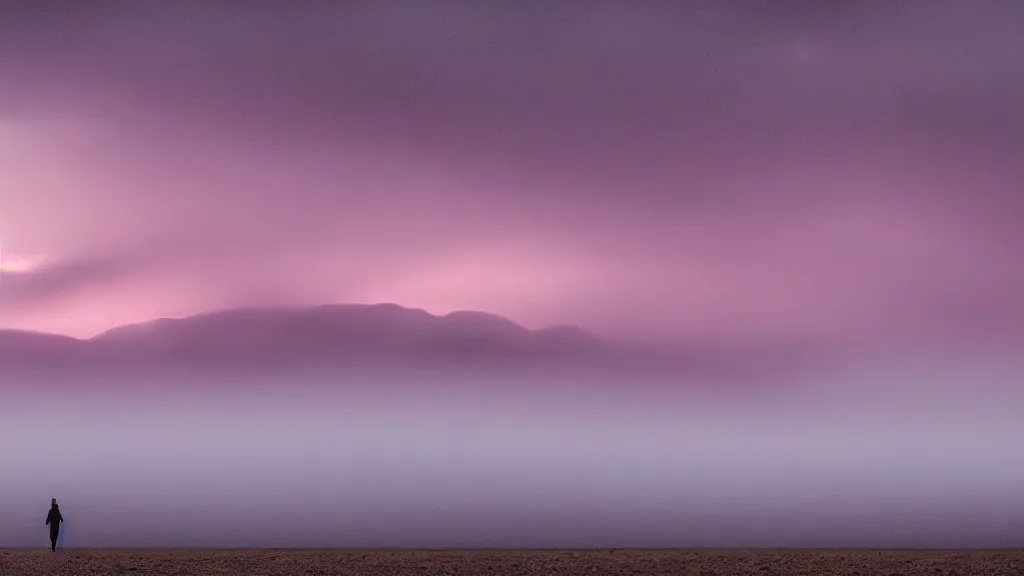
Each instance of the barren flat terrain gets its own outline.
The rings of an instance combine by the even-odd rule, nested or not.
[[[66,550],[52,553],[48,550],[7,550],[0,550],[0,572],[3,576],[76,574],[131,575],[305,575],[381,575],[415,574],[430,575],[570,575],[577,574],[600,575],[854,575],[1015,575],[1024,574],[1024,551],[908,551],[818,550],[494,550],[466,551],[340,550]]]

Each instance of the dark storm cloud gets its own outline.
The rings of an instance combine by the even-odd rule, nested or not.
[[[295,141],[343,141],[388,150],[404,150],[453,165],[465,172],[507,171],[509,180],[529,184],[588,185],[591,202],[605,202],[655,217],[698,203],[750,202],[764,191],[731,190],[720,181],[746,171],[759,179],[766,170],[860,156],[868,164],[902,156],[909,170],[932,170],[952,156],[963,162],[980,157],[979,172],[1005,171],[1019,158],[1024,130],[1024,77],[1014,64],[1024,59],[1024,41],[1016,31],[1024,10],[1017,4],[906,3],[895,7],[864,3],[547,3],[512,5],[497,3],[213,3],[199,5],[105,4],[90,13],[83,8],[20,18],[7,69],[33,89],[25,91],[37,103],[40,92],[74,106],[106,111],[134,127],[158,119],[260,138],[284,147]],[[1022,203],[1001,190],[975,187],[976,211],[995,202],[997,219],[1009,205],[1019,215]],[[549,203],[574,203],[578,194],[555,198],[544,192]]]
[[[808,121],[820,128],[876,123],[970,123],[973,117],[1022,118],[1015,101],[1023,85],[1015,64],[1024,48],[1014,25],[1024,8],[1002,2],[975,6],[916,2],[895,7],[858,4],[751,3],[543,4],[512,5],[493,3],[384,3],[261,4],[125,5],[85,14],[80,7],[62,18],[22,18],[15,34],[26,64],[55,71],[81,82],[97,82],[149,104],[160,103],[177,111],[309,131],[360,128],[381,123],[392,130],[429,138],[429,129],[443,127],[480,140],[487,128],[512,129],[511,121],[526,122],[523,131],[534,132],[555,121],[547,136],[573,141],[595,132],[649,138],[651,129],[664,133],[695,127],[716,130],[734,122],[749,130]]]

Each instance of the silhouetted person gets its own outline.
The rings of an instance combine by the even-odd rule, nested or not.
[[[59,509],[55,498],[51,500],[51,507],[47,516],[45,524],[50,526],[49,527],[51,546],[51,550],[55,551],[59,534],[60,524],[64,520]]]

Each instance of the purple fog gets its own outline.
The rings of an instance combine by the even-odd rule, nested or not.
[[[493,2],[375,3],[65,3],[42,0],[0,13],[0,546],[40,546],[49,498],[60,500],[67,547],[743,546],[1020,547],[1024,542],[1024,256],[1024,4],[1016,2],[583,3],[555,0],[533,5]]]

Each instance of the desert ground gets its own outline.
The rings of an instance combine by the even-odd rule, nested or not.
[[[863,550],[479,550],[475,551],[331,550],[57,550],[0,550],[0,572],[3,576],[56,575],[240,575],[438,575],[670,575],[904,575],[1024,575],[1024,551],[885,551]]]

